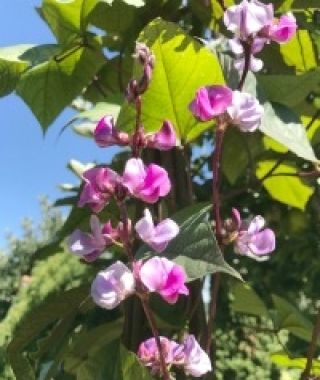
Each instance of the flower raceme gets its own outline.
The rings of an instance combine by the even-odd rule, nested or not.
[[[258,261],[267,260],[267,255],[274,251],[275,247],[275,233],[270,229],[265,227],[265,219],[259,215],[255,217],[249,222],[242,220],[239,211],[236,209],[232,209],[232,218],[235,228],[237,234],[235,240],[235,252],[241,255],[247,256]]]
[[[179,231],[179,226],[172,220],[168,218],[161,221],[158,225],[154,225],[150,211],[147,208],[144,212],[144,217],[139,220],[135,225],[135,229],[141,239],[153,249],[157,252],[160,253],[166,248],[168,244],[172,239],[178,235]]]
[[[167,302],[172,304],[177,301],[180,294],[188,295],[189,291],[185,284],[186,279],[186,275],[182,267],[167,259],[155,256],[143,263],[139,262],[135,262],[133,273],[124,263],[118,261],[102,271],[99,272],[92,284],[91,293],[94,302],[101,307],[107,309],[112,309],[116,307],[127,297],[135,292],[137,281],[143,284],[148,292],[156,292]]]
[[[230,48],[236,57],[235,64],[236,69],[240,70],[244,70],[244,46],[250,49],[250,56],[249,69],[256,72],[262,69],[264,63],[259,59],[255,58],[254,54],[259,53],[263,48],[265,44],[273,41],[281,44],[287,42],[293,37],[296,32],[297,28],[296,20],[293,14],[289,12],[278,19],[274,17],[274,10],[272,4],[264,4],[257,0],[243,0],[240,4],[229,7],[225,12],[224,17],[224,22],[228,30],[234,33],[236,37],[229,42]]]
[[[177,137],[172,123],[168,120],[164,121],[160,130],[154,133],[144,133],[142,128],[139,132],[139,139],[134,138],[129,136],[127,133],[118,131],[114,124],[113,117],[106,114],[98,123],[94,131],[94,137],[96,144],[100,147],[108,147],[114,145],[126,146],[127,145],[133,145],[138,143],[140,148],[147,147],[165,151],[174,148],[177,144]]]
[[[207,86],[199,89],[196,93],[195,99],[190,103],[190,108],[196,118],[200,119],[202,121],[209,121],[215,117],[224,115],[226,120],[232,124],[238,126],[241,131],[246,132],[253,132],[260,126],[263,113],[263,108],[255,98],[250,94],[238,91],[237,90],[233,91],[225,86]],[[217,97],[218,101],[215,100]]]
[[[184,370],[187,375],[191,375],[195,377],[200,377],[208,372],[212,370],[211,362],[207,354],[202,349],[193,335],[189,335],[184,338],[183,344],[179,344],[165,337],[160,337],[161,346],[164,353],[165,362],[168,367],[175,366]],[[155,338],[150,338],[140,344],[137,355],[144,365],[151,368],[151,373],[155,375],[160,373],[160,359]]]
[[[110,221],[103,225],[101,225],[97,216],[93,214],[90,219],[91,234],[83,232],[77,229],[72,234],[69,238],[68,241],[69,250],[74,254],[82,258],[87,262],[91,262],[95,260],[102,254],[106,247],[111,246],[118,237],[118,233],[117,229],[113,229]]]
[[[171,188],[171,183],[166,170],[156,164],[144,165],[141,159],[132,158],[127,161],[122,177],[110,169],[105,167],[100,167],[89,169],[83,173],[84,186],[80,194],[78,205],[80,208],[88,204],[92,211],[98,213],[105,207],[113,196],[117,197],[118,192],[122,196],[128,192],[137,198],[149,203],[153,203],[157,202],[159,198],[167,195]]]

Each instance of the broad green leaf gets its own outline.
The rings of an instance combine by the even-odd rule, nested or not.
[[[60,58],[55,57],[44,63],[40,64],[25,72],[21,77],[17,87],[17,94],[27,103],[45,131],[65,107],[69,105],[72,101],[83,89],[89,82],[102,65],[104,60],[101,54],[93,49],[80,47],[70,52],[65,52],[65,55]]]
[[[304,127],[301,123],[298,117],[295,116],[290,110],[283,106],[277,105],[272,105],[266,101],[264,104],[264,114],[262,119],[262,123],[259,129],[264,133],[289,149],[300,157],[309,161],[316,162],[318,161],[315,155],[311,145],[308,139],[306,131]]]
[[[52,297],[37,309],[32,311],[25,319],[18,330],[16,331],[13,339],[8,346],[8,355],[10,364],[15,374],[17,380],[34,380],[35,376],[27,358],[23,354],[23,352],[30,343],[39,336],[43,329],[53,322],[70,314],[78,312],[86,299],[89,291],[87,285],[63,293],[57,296]]]
[[[156,18],[140,34],[139,41],[146,43],[151,49],[155,56],[155,67],[152,81],[148,90],[143,96],[142,120],[147,131],[154,131],[159,129],[164,119],[168,119],[173,123],[180,138],[188,141],[194,139],[204,130],[210,127],[211,123],[199,123],[193,116],[188,107],[194,96],[196,91],[200,86],[224,83],[223,75],[217,58],[198,42],[192,38],[176,25]],[[130,106],[124,105],[119,115],[118,126],[122,129],[134,128],[134,109]]]
[[[88,24],[88,19],[90,15],[97,3],[97,0],[44,0],[40,9],[41,16],[45,19],[60,43],[64,44],[68,44],[76,39],[83,38]]]
[[[255,134],[245,135],[236,128],[228,128],[225,136],[222,157],[222,171],[227,178],[230,184],[234,184],[247,168],[250,170],[252,169],[253,161],[257,155],[263,151],[263,147],[260,134]]]
[[[293,358],[289,357],[287,353],[280,351],[282,352],[278,352],[271,354],[271,359],[273,363],[280,367],[295,368],[303,370],[306,366],[306,363],[307,359],[303,357],[297,357]],[[312,373],[316,374],[320,374],[320,360],[314,359],[313,358],[312,365]]]
[[[4,47],[0,48],[0,96],[3,96],[7,95],[15,89],[19,79],[24,70],[29,66],[29,62],[21,57],[24,52],[30,49],[34,45],[15,45],[17,46]]]
[[[276,311],[274,323],[277,330],[281,330],[283,329],[287,330],[294,335],[308,342],[311,340],[312,333],[313,329],[313,325],[310,320],[303,316],[301,312],[297,308],[281,297],[273,294],[272,296],[272,300]]]
[[[302,115],[308,115],[312,116],[315,112],[315,108],[309,98],[309,96],[320,91],[320,69],[315,69],[301,75],[261,75],[258,77],[258,81],[261,85],[269,101],[285,105],[293,110],[293,111]]]
[[[171,217],[180,225],[180,230],[179,234],[168,246],[162,255],[182,266],[186,271],[189,281],[199,278],[211,273],[220,272],[228,274],[241,280],[240,274],[235,270],[224,260],[223,255],[218,245],[212,230],[212,226],[208,219],[209,206],[204,206],[198,203],[198,205],[187,207]],[[157,254],[149,250],[151,249],[143,245],[137,254],[139,258],[145,258]]]
[[[263,139],[263,143],[266,149],[270,149],[276,152],[280,153],[284,153],[288,152],[288,150],[285,146],[268,136],[264,136]]]
[[[113,341],[121,337],[123,326],[123,319],[119,319],[115,321],[107,323],[91,329],[84,328],[78,333],[73,336],[71,343],[64,354],[63,359],[65,370],[69,373],[78,374],[80,379],[88,369],[88,362],[90,362],[100,350]]]
[[[297,72],[305,72],[309,70],[317,67],[317,62],[316,55],[309,32],[306,30],[298,30],[296,34],[288,43],[280,45],[280,50],[284,60],[288,66],[294,66]]]
[[[77,380],[136,380],[151,380],[153,379],[148,369],[140,363],[135,354],[129,351],[121,345],[119,339],[114,339],[111,343],[109,338],[107,337],[104,345],[102,348],[98,345],[97,349],[86,352],[84,350],[82,361],[73,365],[72,373],[76,373]],[[70,374],[69,365],[66,368]],[[83,343],[83,348],[85,348],[85,340]]]
[[[263,181],[263,185],[269,193],[271,197],[285,204],[304,210],[308,201],[314,192],[314,187],[307,184],[300,178],[297,176],[290,176],[290,174],[297,174],[298,170],[293,164],[281,163],[273,173],[274,176],[269,177]],[[273,168],[277,161],[273,160],[259,161],[256,171],[257,178],[261,179]],[[286,174],[289,174],[287,177]]]
[[[257,316],[262,317],[262,316],[269,317],[269,313],[267,308],[263,301],[251,287],[247,284],[239,282],[236,282],[231,289],[232,299],[231,304],[231,308],[236,312],[245,314],[249,314]]]

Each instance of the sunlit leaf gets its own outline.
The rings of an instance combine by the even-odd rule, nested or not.
[[[191,140],[198,136],[203,131],[213,123],[200,123],[195,120],[188,107],[198,88],[203,85],[220,84],[224,82],[222,72],[217,58],[198,42],[192,38],[176,25],[156,18],[141,33],[139,40],[146,43],[155,55],[155,69],[150,87],[143,97],[142,119],[146,130],[151,131],[158,130],[165,119],[170,120],[174,125],[178,134],[182,139]],[[134,110],[126,104],[121,110],[118,121],[118,126],[123,129],[133,128],[134,118]]]
[[[314,192],[314,187],[307,184],[297,175],[298,169],[293,164],[281,163],[272,173],[274,176],[269,177],[263,181],[263,185],[269,193],[271,197],[285,204],[304,210],[308,201]],[[258,162],[256,174],[259,179],[263,178],[275,165],[277,161],[275,160],[267,160]]]

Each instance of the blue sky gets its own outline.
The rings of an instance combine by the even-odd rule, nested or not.
[[[0,169],[1,183],[0,206],[0,249],[5,247],[5,234],[10,231],[17,235],[21,233],[20,223],[23,217],[29,217],[37,221],[39,217],[39,196],[46,193],[52,201],[62,195],[58,187],[58,183],[74,183],[78,180],[65,166],[72,157],[83,162],[89,162],[95,159],[100,161],[110,159],[110,151],[98,149],[91,140],[77,136],[69,128],[59,137],[60,130],[73,114],[71,110],[65,111],[51,127],[44,138],[37,121],[29,109],[18,96],[14,94],[0,99],[1,134],[0,145]],[[37,44],[56,42],[50,31],[34,10],[35,6],[40,4],[41,0],[0,0],[0,47],[24,43]]]

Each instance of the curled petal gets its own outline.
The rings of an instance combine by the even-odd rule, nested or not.
[[[252,252],[256,255],[265,255],[270,253],[274,251],[275,249],[275,236],[274,232],[270,229],[265,229],[260,232],[253,235],[251,240],[249,244],[248,245],[251,251]]]
[[[161,150],[169,150],[176,146],[176,134],[173,126],[170,121],[164,121],[164,122],[160,130],[156,133],[150,136],[148,143],[148,146]]]
[[[99,272],[93,282],[91,288],[91,295],[95,303],[101,307],[109,310],[116,307],[127,297],[135,291],[135,281],[133,273],[128,268],[128,267],[121,262],[117,261],[109,267],[104,270]]]
[[[185,338],[183,345],[184,347],[184,369],[187,375],[190,375],[196,377],[200,377],[208,372],[212,371],[212,367],[211,362],[209,357],[203,349],[200,346],[193,335],[190,335]]]

